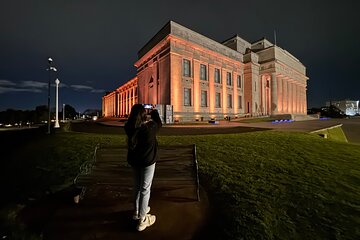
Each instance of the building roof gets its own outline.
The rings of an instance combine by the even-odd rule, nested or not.
[[[185,27],[173,21],[169,21],[166,25],[149,40],[138,52],[138,60],[142,57],[164,38],[169,35],[176,36],[199,45],[215,52],[219,53],[228,57],[239,61],[243,61],[243,55],[239,52],[228,47],[218,42],[200,34]]]

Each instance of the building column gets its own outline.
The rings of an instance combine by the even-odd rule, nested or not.
[[[227,79],[226,77],[227,73],[226,69],[224,72],[224,69],[221,69],[221,76],[222,90],[221,94],[222,98],[222,103],[221,109],[222,107],[222,113],[225,114],[227,113],[227,98],[226,83]],[[251,115],[251,112],[250,113]]]
[[[297,108],[297,113],[300,113],[300,87],[297,83],[297,102],[296,100],[297,104],[296,102],[297,105],[296,110]]]
[[[123,95],[121,91],[120,94],[120,105],[119,103],[120,107],[120,116],[123,116],[123,104],[122,106],[123,102]]]
[[[214,77],[215,67],[213,65],[209,64],[208,78],[209,84],[209,109],[210,113],[214,113],[215,111],[215,94]]]
[[[307,104],[306,91],[306,87],[304,87],[304,104],[303,113],[306,114],[307,114]]]
[[[293,113],[293,84],[291,80],[289,80],[288,83],[289,83],[288,87],[290,88],[288,90],[289,94],[289,100],[288,113],[291,114]]]
[[[135,105],[135,87],[133,87],[132,90],[132,106]],[[156,103],[158,103],[157,101]]]
[[[283,87],[282,85],[283,93],[283,111],[281,112],[286,113],[287,113],[288,109],[288,88],[287,81],[284,77],[282,80]]]
[[[197,59],[193,59],[193,90],[192,88],[193,94],[193,104],[192,102],[193,108],[195,113],[198,113],[200,110],[200,98],[201,94],[200,85],[200,63]]]
[[[261,110],[261,114],[264,115],[266,114],[266,75],[261,75],[260,78],[260,87],[259,85],[260,91],[260,102]]]
[[[283,101],[284,103],[283,94],[284,94],[283,89],[283,79],[281,77],[277,77],[277,87],[278,95],[277,93],[278,99],[278,113],[282,113],[284,110]]]
[[[278,100],[277,89],[278,91],[277,82],[276,75],[277,74],[273,73],[271,75],[271,113],[273,114],[277,114],[278,112]]]
[[[304,108],[303,99],[303,87],[301,87],[300,94],[300,113],[303,113],[303,106]]]
[[[131,93],[129,88],[127,91],[127,110],[128,108],[127,114],[129,115],[130,114],[131,106],[130,107],[131,103]]]
[[[294,80],[292,83],[292,113],[295,114],[296,112],[296,85]]]

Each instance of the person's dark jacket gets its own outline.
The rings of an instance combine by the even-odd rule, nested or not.
[[[142,124],[141,127],[135,129],[130,127],[129,125],[125,124],[125,131],[130,141],[128,141],[128,151],[127,160],[130,165],[134,167],[146,167],[151,165],[155,163],[158,159],[158,145],[156,135],[159,129],[162,125],[158,112],[155,110],[151,112],[151,120]]]

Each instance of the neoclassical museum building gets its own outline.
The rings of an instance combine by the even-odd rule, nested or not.
[[[264,38],[254,42],[250,43],[236,35],[220,43],[191,30],[170,20],[138,53],[138,59],[134,64],[137,69],[137,75],[102,98],[102,110],[104,116],[124,116],[128,115],[133,104],[138,103],[168,106],[166,107],[171,109],[173,121],[186,121],[218,119],[228,117],[290,115],[293,117],[307,115],[307,100],[306,96],[307,84],[306,68],[298,59],[285,50],[270,42]]]

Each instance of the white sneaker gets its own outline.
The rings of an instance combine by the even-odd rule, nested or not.
[[[132,220],[139,220],[140,219],[139,214],[139,212],[137,211],[135,211],[132,218],[134,219]],[[148,214],[150,211],[150,207],[148,206],[146,210],[146,214]]]
[[[156,216],[155,215],[147,214],[144,218],[140,219],[138,224],[137,229],[138,231],[142,231],[146,228],[149,227],[154,224],[156,220]]]

